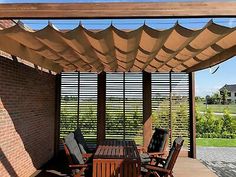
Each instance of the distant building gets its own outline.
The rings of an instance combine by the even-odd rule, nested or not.
[[[224,85],[221,89],[220,87],[220,91],[221,95],[225,88],[228,92],[228,95],[227,100],[230,104],[232,102],[236,103],[236,84],[230,85],[226,85],[228,84]]]

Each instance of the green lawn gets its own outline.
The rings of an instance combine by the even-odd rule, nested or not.
[[[214,112],[220,113],[223,113],[224,108],[228,108],[231,114],[236,114],[236,104],[232,104],[230,105],[208,105],[208,108],[212,108],[210,109]],[[199,103],[196,103],[199,110],[199,111],[204,112],[206,109],[206,105],[201,102],[197,102]]]
[[[206,147],[236,147],[236,139],[227,139],[213,138],[215,139],[211,138],[213,139],[209,138],[197,138],[196,140],[197,146]]]

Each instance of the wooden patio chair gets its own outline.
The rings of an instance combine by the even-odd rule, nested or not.
[[[92,162],[91,157],[86,156],[86,157],[83,156],[75,139],[74,134],[75,133],[70,133],[69,135],[65,137],[63,142],[66,155],[68,159],[69,164],[69,168],[71,169],[73,177],[80,177],[85,176],[85,173],[88,172],[89,168],[92,167],[92,163],[89,162]]]
[[[93,149],[88,147],[88,146],[82,133],[80,128],[78,127],[74,132],[75,140],[76,138],[77,144],[78,144],[82,154],[84,155],[88,154],[89,156],[92,154],[89,154],[95,152],[95,148]]]
[[[155,157],[162,156],[167,153],[166,149],[167,149],[169,135],[169,131],[167,129],[155,128],[155,132],[153,134],[148,147],[147,148],[143,147],[138,147],[140,154],[142,164],[143,163],[147,163],[151,162],[151,159]]]
[[[183,141],[182,137],[179,137],[174,140],[174,141],[171,149],[167,158],[166,159],[160,158],[156,158],[156,163],[157,164],[153,165],[148,164],[141,167],[145,168],[141,171],[146,171],[144,175],[144,177],[169,177],[167,176],[173,177],[173,171],[172,171],[178,156],[181,149],[183,145],[184,139]]]

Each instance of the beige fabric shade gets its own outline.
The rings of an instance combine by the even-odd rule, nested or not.
[[[99,31],[91,31],[84,28],[80,25],[76,28],[66,32],[62,32],[50,25],[41,30],[35,31],[28,29],[22,25],[18,24],[12,27],[0,30],[0,49],[12,55],[14,55],[42,67],[58,73],[62,71],[92,71],[99,72],[104,71],[108,72],[113,71],[126,71],[137,72],[141,71],[154,72],[167,72],[171,71],[176,72],[192,72],[212,66],[224,61],[236,55],[236,28],[230,28],[218,25],[210,21],[206,26],[201,29],[195,30],[185,28],[178,24],[169,29],[163,30],[159,30],[153,29],[145,25],[133,31],[120,30],[111,25],[107,29]]]

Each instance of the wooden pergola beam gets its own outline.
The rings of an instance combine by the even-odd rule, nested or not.
[[[191,72],[193,73],[189,73],[189,109],[190,117],[189,121],[190,143],[190,150],[188,155],[192,158],[196,158],[196,123],[195,106],[195,73]]]
[[[120,3],[31,3],[9,4],[0,4],[0,19],[39,19],[48,18],[73,19],[77,18],[81,19],[120,18],[174,18],[205,17],[236,17],[236,2],[160,2],[138,3],[133,3],[124,2]]]

